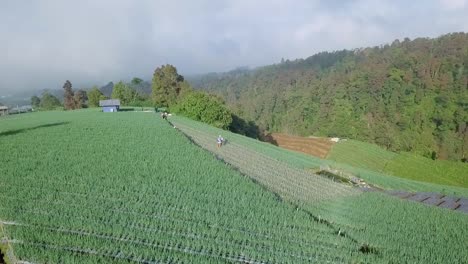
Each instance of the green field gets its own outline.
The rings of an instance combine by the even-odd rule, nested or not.
[[[302,169],[312,169],[317,170],[322,166],[335,168],[343,171],[352,173],[375,185],[379,186],[386,189],[397,190],[404,190],[414,192],[436,192],[451,195],[468,197],[468,188],[459,187],[447,185],[430,183],[397,177],[393,177],[385,173],[380,172],[376,169],[368,168],[352,162],[348,164],[330,160],[325,160],[305,154],[284,149],[273,145],[216,128],[184,117],[174,116],[171,120],[177,125],[183,125],[187,127],[201,131],[204,135],[209,137],[213,141],[220,134],[228,138],[229,142],[242,146],[246,150],[251,150],[276,160],[287,164],[291,167]],[[384,154],[391,155],[394,153],[388,152]],[[373,149],[378,151],[381,149],[376,147]],[[356,153],[350,156],[357,156]]]
[[[408,153],[397,153],[391,152],[372,144],[352,140],[348,140],[334,145],[327,159],[342,163],[348,164],[353,166],[399,177],[414,180],[438,184],[468,188],[468,163],[438,160],[433,160]]]
[[[35,263],[309,263],[462,263],[468,259],[465,243],[468,236],[468,215],[403,200],[377,193],[365,193],[310,173],[311,168],[323,165],[348,166],[310,157],[227,132],[181,117],[172,117],[176,130],[154,113],[131,112],[105,113],[93,109],[73,112],[41,112],[0,118],[0,212],[2,246],[11,247],[17,260]],[[408,182],[415,183],[416,188],[436,190],[447,186],[429,185],[376,173],[369,176],[403,186]],[[216,149],[215,140],[220,132],[227,140],[227,145]],[[453,187],[449,192],[465,193],[466,189]]]
[[[124,113],[112,114],[94,111],[44,112],[0,119],[0,144],[3,153],[9,153],[0,157],[0,217],[5,228],[7,237],[18,259],[35,263],[95,263],[99,262],[190,263],[240,262],[244,261],[285,263],[291,261],[297,263],[315,261],[322,262],[331,260],[340,262],[368,257],[357,251],[358,245],[347,238],[336,236],[332,227],[311,220],[308,214],[287,203],[280,202],[276,196],[217,160],[210,154],[194,145],[184,136],[152,113]]]
[[[336,230],[345,234],[352,240],[372,252],[368,256],[373,263],[439,263],[443,262],[458,263],[464,263],[468,257],[468,253],[465,248],[465,239],[468,234],[468,215],[461,213],[402,200],[379,193],[362,193],[358,195],[348,195],[331,199],[325,199],[319,202],[301,201],[300,207],[320,221],[328,222]],[[199,145],[243,171],[248,172],[244,168],[244,164],[233,157],[241,155],[250,163],[255,164],[256,168],[267,174],[273,174],[277,169],[277,164],[292,168],[301,168],[306,169],[310,166],[332,165],[364,175],[367,171],[342,164],[333,163],[291,151],[284,150],[278,147],[234,134],[182,117],[173,117],[169,120]],[[449,193],[468,194],[467,189],[429,184],[402,179],[369,171],[369,179],[374,179],[383,185],[394,185],[399,188],[409,183],[411,189],[432,190],[444,190]],[[277,193],[284,199],[297,205],[298,201],[288,193],[282,193],[268,186],[268,182],[264,182],[260,178],[258,182],[266,186],[271,190]],[[218,150],[215,146],[215,139],[221,133],[227,140],[227,144]],[[292,184],[302,178],[286,174],[285,176]],[[332,192],[326,185],[319,192]],[[257,179],[256,174],[250,177]]]

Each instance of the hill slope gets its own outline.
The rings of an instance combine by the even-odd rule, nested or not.
[[[367,252],[370,263],[421,263],[462,262],[468,257],[463,245],[466,234],[459,234],[460,230],[464,230],[468,225],[468,214],[456,212],[397,199],[379,192],[366,192],[359,194],[341,196],[342,189],[337,192],[327,184],[315,179],[319,176],[302,169],[299,164],[310,165],[326,161],[282,149],[272,145],[234,134],[194,121],[181,117],[173,116],[169,120],[200,146],[212,152],[216,157],[225,161],[255,180],[287,201],[293,202],[301,209],[309,213],[314,219],[334,227],[338,234],[343,234],[361,245],[360,252]],[[293,193],[300,193],[302,185],[311,193],[303,192],[303,198],[324,194],[325,199],[298,199]],[[219,133],[227,139],[227,143],[219,148],[213,143]],[[382,176],[392,181],[402,181],[402,186],[411,181],[388,176]],[[422,188],[428,188],[431,184],[415,183]],[[467,195],[468,189],[454,188],[463,191]],[[316,183],[315,187],[306,183]],[[306,171],[309,176],[303,177]]]
[[[298,263],[337,261],[344,262],[368,258],[358,251],[358,244],[345,237],[336,236],[334,229],[322,223],[311,221],[310,215],[283,201],[273,194],[215,159],[212,155],[196,146],[153,113],[124,112],[111,114],[89,110],[68,112],[44,112],[13,116],[0,119],[0,144],[5,155],[0,155],[0,230],[3,244],[8,243],[19,260],[37,263],[213,263],[237,262],[244,263],[285,263],[291,261]]]
[[[468,164],[457,162],[438,160],[433,160],[408,153],[396,153],[385,150],[372,144],[351,140],[334,144],[327,159],[350,165],[404,178],[433,183],[463,187],[468,188]]]
[[[345,137],[375,143],[394,151],[407,151],[428,157],[436,156],[442,159],[460,160],[468,157],[468,33],[453,33],[434,39],[419,38],[414,40],[395,41],[390,45],[349,51],[323,52],[307,58],[259,68],[252,70],[242,69],[226,73],[205,75],[190,79],[193,86],[221,95],[236,112],[249,120],[253,120],[262,128],[270,132],[281,132],[290,134]]]

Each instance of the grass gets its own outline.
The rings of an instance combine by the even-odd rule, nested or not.
[[[349,165],[403,178],[413,180],[444,185],[468,188],[468,164],[459,162],[436,160],[437,161],[407,153],[396,153],[385,150],[375,145],[367,143],[352,140],[348,140],[334,145],[327,159],[342,163],[349,164]]]

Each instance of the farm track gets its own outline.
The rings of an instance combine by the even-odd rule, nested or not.
[[[215,137],[208,135],[204,132],[190,127],[178,122],[174,122],[177,128],[203,148],[211,152],[218,157],[274,192],[278,193],[283,199],[301,203],[313,203],[360,193],[359,191],[351,187],[336,183],[317,175],[308,172],[304,170],[293,168],[282,162],[274,159],[255,151],[251,150],[228,139],[228,143],[220,148],[216,148]]]

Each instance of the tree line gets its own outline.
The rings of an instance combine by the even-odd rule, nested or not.
[[[247,120],[253,121],[263,130],[270,132],[281,132],[304,136],[314,135],[319,136],[352,138],[377,144],[393,151],[407,151],[435,159],[466,160],[468,156],[468,33],[452,33],[434,39],[424,38],[397,40],[390,44],[368,48],[319,53],[308,58],[291,61],[284,59],[281,63],[251,70],[241,69],[232,72],[199,76],[190,81],[195,88],[219,95],[226,101],[232,111]]]
[[[42,95],[42,97],[34,96],[30,99],[33,107],[45,110],[61,109],[70,110],[99,106],[99,101],[106,99],[119,99],[122,106],[140,106],[162,108],[172,112],[181,114],[193,119],[204,122],[223,129],[229,129],[235,132],[254,137],[259,137],[258,129],[254,123],[246,121],[229,110],[221,97],[204,92],[194,90],[184,77],[178,73],[176,67],[168,64],[156,68],[153,75],[152,81],[150,84],[139,78],[135,77],[128,83],[120,81],[114,85],[112,82],[100,89],[96,86],[87,91],[83,89],[74,90],[70,81],[68,79],[63,86],[63,104],[61,104],[58,98],[46,91]],[[104,92],[111,95],[107,97]]]

